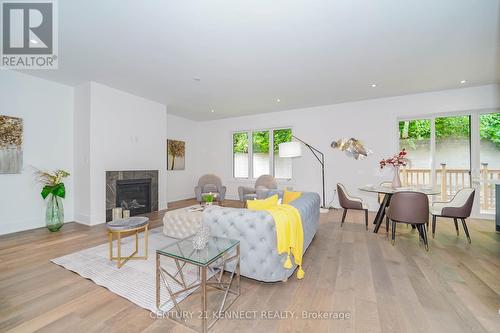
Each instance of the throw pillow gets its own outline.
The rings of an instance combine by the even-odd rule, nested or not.
[[[293,201],[299,198],[302,194],[302,192],[298,192],[288,191],[286,189],[283,195],[283,202],[284,204],[288,204]]]
[[[260,200],[247,200],[247,208],[251,210],[264,210],[272,208],[277,206],[278,204],[278,195],[274,195],[266,199]]]

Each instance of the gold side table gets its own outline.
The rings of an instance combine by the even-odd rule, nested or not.
[[[109,253],[109,257],[111,261],[116,260],[117,262],[117,267],[120,268],[129,260],[135,260],[139,259],[146,260],[148,257],[148,233],[149,219],[146,217],[131,217],[129,218],[116,220],[106,223],[107,231],[108,229]],[[135,233],[135,251],[128,256],[122,256],[121,242],[122,234],[125,233]],[[140,232],[144,232],[144,256],[138,256],[139,248],[139,238],[138,236]],[[113,256],[113,242],[114,234],[116,234],[117,244],[117,257]]]

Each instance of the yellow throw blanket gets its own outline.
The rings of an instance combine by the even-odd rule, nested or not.
[[[305,273],[302,268],[302,261],[304,238],[301,217],[299,211],[293,206],[287,204],[283,204],[265,210],[270,213],[275,222],[277,241],[277,248],[278,254],[287,253],[287,258],[284,264],[285,269],[292,269],[292,263],[290,257],[290,253],[292,253],[295,262],[299,267],[297,274],[297,279],[302,279]]]

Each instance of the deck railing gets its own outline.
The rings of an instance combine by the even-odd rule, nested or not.
[[[465,169],[448,169],[444,163],[436,171],[436,186],[441,189],[441,200],[448,200],[452,198],[459,189],[466,187],[470,187],[471,183],[469,170]],[[480,174],[481,179],[480,194],[480,200],[481,210],[494,210],[495,204],[495,185],[492,181],[500,181],[500,169],[489,169],[487,163],[482,163]],[[401,171],[401,177],[402,181],[405,186],[413,186],[430,185],[432,182],[432,174],[430,169],[414,168],[403,168]]]

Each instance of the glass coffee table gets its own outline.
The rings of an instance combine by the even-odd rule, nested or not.
[[[194,250],[191,236],[156,250],[156,307],[161,313],[170,300],[173,304],[173,308],[166,313],[166,317],[176,321],[190,328],[203,333],[207,332],[240,295],[240,244],[238,240],[216,237],[210,237],[205,248],[201,250]],[[161,285],[165,288],[170,297],[166,302],[161,303]],[[174,261],[175,265],[166,266],[167,261]],[[195,301],[196,295],[200,295],[199,302]]]

